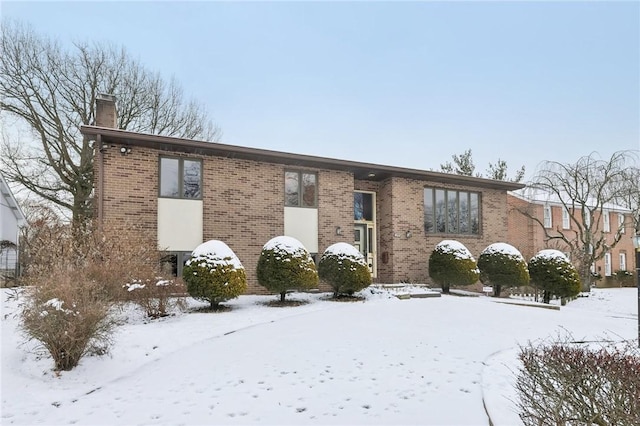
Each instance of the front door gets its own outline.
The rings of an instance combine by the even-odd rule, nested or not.
[[[372,274],[374,274],[374,258],[373,247],[375,243],[373,237],[373,226],[366,224],[354,224],[354,245],[363,255]]]

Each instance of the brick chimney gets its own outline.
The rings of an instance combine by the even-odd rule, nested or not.
[[[115,95],[107,94],[98,94],[96,100],[96,110],[95,125],[99,127],[117,128],[117,122],[116,99]]]

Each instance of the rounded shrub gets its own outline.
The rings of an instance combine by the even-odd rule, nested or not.
[[[329,246],[324,252],[320,260],[318,267],[318,272],[320,279],[326,282],[334,289],[334,298],[341,294],[345,294],[350,295],[367,287],[371,284],[372,278],[364,256],[355,247],[347,243],[341,242]]]
[[[529,273],[527,268],[527,264],[520,252],[514,247],[506,243],[494,243],[485,248],[479,256],[477,265],[480,271],[480,279],[483,284],[493,286],[495,297],[499,297],[502,289],[504,288],[524,286],[529,283]]]
[[[257,268],[257,278],[259,284],[275,294],[280,294],[280,301],[284,302],[287,291],[294,290],[304,290],[318,287],[318,276],[315,264],[309,253],[300,241],[294,238],[285,236],[279,236],[270,240],[264,245],[259,258]]]
[[[552,297],[558,297],[563,299],[577,296],[582,286],[578,272],[568,259],[562,252],[552,249],[546,249],[540,251],[530,260],[528,265],[531,283],[535,287],[543,291],[543,303],[549,303]]]
[[[479,271],[477,267],[476,262],[469,250],[460,242],[453,240],[442,240],[433,250],[429,259],[429,275],[434,282],[441,286],[443,293],[448,294],[451,285],[457,285],[464,286],[473,284],[477,282],[479,277]]]
[[[194,298],[209,302],[213,310],[221,303],[237,297],[246,291],[247,283],[245,269],[235,254],[224,242],[216,240],[210,240],[198,246],[192,253],[192,257],[186,263],[183,269],[183,278],[186,284],[188,293]]]

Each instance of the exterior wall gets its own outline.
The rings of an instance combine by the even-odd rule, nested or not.
[[[8,199],[6,199],[4,194],[0,190],[0,241],[9,241],[16,245],[16,248],[3,248],[0,254],[0,274],[4,273],[4,271],[7,271],[14,275],[17,269],[18,255],[17,247],[18,243],[18,235],[19,225],[18,220],[12,210],[9,206],[11,205]]]
[[[565,252],[569,250],[566,245],[560,241],[546,241],[543,230],[540,224],[520,213],[520,211],[526,211],[532,214],[542,222],[544,215],[544,203],[532,203],[509,194],[508,201],[509,239],[510,243],[520,250],[527,261],[542,249],[551,248]],[[608,251],[611,255],[611,270],[612,274],[621,269],[619,257],[620,253],[624,253],[626,258],[626,270],[633,273],[635,266],[635,253],[632,241],[632,237],[634,233],[633,224],[633,219],[630,214],[624,212],[625,218],[624,230],[615,246]],[[577,225],[571,220],[569,229],[563,229],[562,214],[563,207],[559,205],[551,205],[551,232],[555,229],[559,229],[565,232],[577,233]],[[610,232],[604,232],[606,243],[610,248],[614,243],[618,228],[618,211],[609,210],[610,222]],[[603,280],[596,283],[596,285],[616,285],[614,277],[605,278],[605,270],[604,259],[600,259],[595,262],[596,272],[603,276]],[[604,230],[603,220],[599,212],[595,213],[593,228],[600,232]]]

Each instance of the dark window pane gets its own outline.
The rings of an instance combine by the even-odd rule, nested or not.
[[[471,232],[473,234],[480,234],[479,213],[479,197],[477,193],[470,193],[470,210]]]
[[[438,189],[435,192],[435,212],[436,232],[444,233],[446,230],[446,210],[445,191]]]
[[[298,192],[299,188],[299,173],[295,172],[285,172],[285,206],[299,206],[299,196]]]
[[[201,198],[201,162],[199,161],[184,160],[183,167],[183,198]]]
[[[433,214],[434,216],[433,199],[433,188],[424,188],[424,220],[425,232],[429,233],[430,232],[434,232],[434,221]]]
[[[447,226],[447,233],[458,233],[458,216],[457,191],[448,191],[447,194],[448,205],[447,210],[448,221]]]
[[[179,188],[179,160],[171,158],[160,158],[160,196],[165,197],[180,197]]]
[[[469,193],[465,192],[459,192],[459,222],[460,226],[459,231],[461,233],[470,233],[469,226]]]
[[[354,192],[354,220],[361,220],[365,217],[364,216],[363,193],[359,192]]]
[[[316,175],[314,174],[302,173],[302,192],[303,196],[302,205],[305,207],[312,207],[316,205]]]

